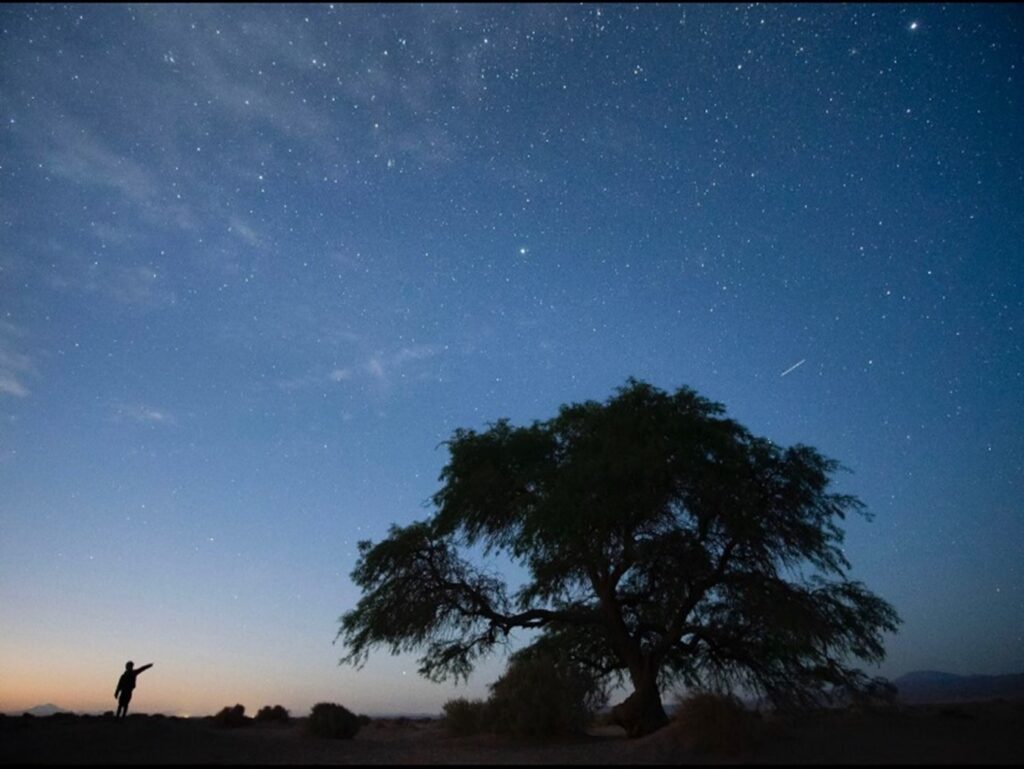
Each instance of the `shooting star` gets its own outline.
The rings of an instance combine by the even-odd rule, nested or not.
[[[805,363],[806,359],[801,359],[800,361],[790,367],[780,374],[780,378],[785,376],[793,371],[804,363]]]

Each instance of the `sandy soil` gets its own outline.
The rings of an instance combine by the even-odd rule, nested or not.
[[[752,751],[727,757],[689,753],[671,727],[639,740],[627,740],[616,727],[596,728],[584,737],[553,740],[526,740],[492,736],[450,737],[439,721],[375,720],[351,740],[324,740],[305,735],[300,721],[289,725],[253,725],[238,729],[223,729],[207,719],[178,719],[137,715],[122,723],[96,717],[0,718],[0,763],[59,763],[218,763],[447,764],[480,763],[488,764],[833,763],[1024,763],[1024,702],[999,702],[965,705],[904,707],[884,713],[832,712],[794,719],[766,719],[759,743]]]

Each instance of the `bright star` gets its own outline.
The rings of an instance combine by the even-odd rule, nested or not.
[[[909,25],[909,31],[913,31],[917,30],[919,26],[919,22],[915,20],[916,21],[912,21]]]

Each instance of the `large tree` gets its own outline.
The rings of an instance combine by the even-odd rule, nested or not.
[[[782,703],[814,700],[824,692],[862,690],[872,682],[851,663],[884,659],[883,632],[895,631],[899,619],[890,605],[848,577],[838,520],[864,507],[856,497],[829,490],[838,464],[805,444],[782,448],[724,416],[724,408],[684,387],[671,394],[631,378],[610,400],[562,405],[556,418],[517,428],[503,418],[483,431],[458,429],[447,444],[451,457],[441,474],[435,514],[427,520],[392,529],[381,543],[362,542],[352,578],[364,593],[355,607],[343,615],[338,635],[347,648],[341,663],[363,664],[371,648],[422,652],[420,672],[432,680],[467,677],[477,659],[505,641],[514,628],[540,629],[534,643],[586,667],[600,681],[630,683],[634,691],[614,712],[631,737],[649,733],[667,722],[659,692],[673,684],[718,689],[740,685]],[[515,591],[478,563],[500,555],[525,567],[530,579]],[[476,545],[481,550],[473,562],[459,552]]]

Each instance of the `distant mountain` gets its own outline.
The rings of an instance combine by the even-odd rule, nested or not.
[[[26,710],[23,712],[35,716],[44,717],[52,715],[56,713],[68,713],[73,712],[50,703],[46,703]]]
[[[898,697],[902,702],[915,703],[962,702],[988,700],[1000,698],[1011,699],[1024,699],[1024,674],[990,675],[977,675],[963,676],[937,671],[914,671],[891,681],[898,688]]]

